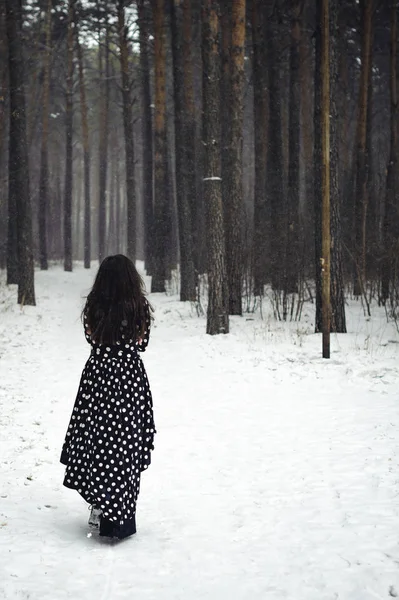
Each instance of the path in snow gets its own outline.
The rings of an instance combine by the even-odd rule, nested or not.
[[[332,361],[319,359],[320,338],[304,333],[305,324],[280,330],[261,320],[232,319],[232,335],[211,338],[204,334],[204,322],[173,297],[153,295],[156,321],[150,346],[144,358],[153,391],[158,432],[152,466],[143,478],[137,513],[138,535],[119,544],[87,536],[87,507],[77,494],[62,487],[63,467],[57,462],[87,351],[79,319],[83,294],[89,290],[93,275],[78,267],[73,274],[63,273],[58,267],[37,275],[38,308],[27,307],[21,312],[14,304],[14,290],[0,289],[0,598],[40,600],[136,598],[140,600],[335,600],[369,600],[399,595],[398,345],[390,342],[394,334],[380,322],[366,325],[370,330],[334,340]],[[352,326],[360,318],[353,311]]]

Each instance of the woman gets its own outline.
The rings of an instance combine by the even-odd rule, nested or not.
[[[91,345],[91,353],[83,371],[77,396],[61,454],[61,461],[66,467],[64,485],[77,491],[92,507],[89,523],[98,526],[100,535],[122,539],[136,532],[135,514],[141,474],[150,464],[155,432],[151,391],[143,364],[138,353],[145,351],[149,340],[152,308],[143,293],[143,282],[132,262],[123,255],[109,256],[102,262],[82,313],[86,339]]]

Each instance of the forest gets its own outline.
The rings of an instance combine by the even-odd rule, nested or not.
[[[72,271],[75,260],[87,267],[114,252],[145,262],[145,270],[152,278],[152,292],[165,292],[172,275],[179,278],[180,301],[192,301],[201,313],[201,291],[207,290],[207,334],[229,333],[229,316],[258,310],[265,295],[272,299],[276,320],[300,320],[305,301],[316,305],[315,332],[323,331],[323,355],[329,357],[329,332],[346,333],[345,305],[348,298],[357,298],[368,317],[374,305],[385,306],[387,318],[399,323],[398,40],[398,1],[385,0],[0,0],[0,268],[7,270],[7,284],[18,284],[18,303],[35,304],[34,271],[62,261],[65,271]]]

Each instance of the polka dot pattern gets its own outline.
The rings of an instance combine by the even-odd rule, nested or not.
[[[92,341],[85,325],[85,337],[92,347],[91,354],[84,368],[62,451],[61,462],[67,466],[63,485],[69,488],[76,489],[87,502],[100,508],[104,518],[122,528],[134,518],[139,491],[141,474],[150,464],[155,432],[152,398],[148,380],[139,352],[144,351],[148,345],[150,330],[150,317],[147,306],[146,333],[143,339],[137,341],[125,340],[123,334],[120,342],[112,346],[99,345]]]

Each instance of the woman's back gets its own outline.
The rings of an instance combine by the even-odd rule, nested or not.
[[[101,266],[83,312],[86,338],[93,348],[83,371],[76,400],[62,451],[61,462],[66,465],[64,485],[77,491],[100,515],[100,535],[126,537],[136,531],[135,513],[141,474],[150,464],[155,432],[151,391],[145,370],[139,354],[146,349],[149,340],[151,319],[150,306],[143,294],[141,286],[134,288],[139,279],[131,278],[133,266],[126,258],[119,255],[105,260]],[[120,277],[128,277],[128,281],[121,285],[116,284],[115,273]],[[133,291],[136,295],[128,296]]]

